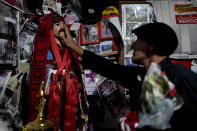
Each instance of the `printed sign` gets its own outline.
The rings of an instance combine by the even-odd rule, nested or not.
[[[194,15],[176,15],[176,24],[197,24],[197,14],[192,14]]]
[[[175,11],[179,13],[190,12],[196,12],[197,10],[197,6],[195,6],[192,4],[175,4],[174,7]]]

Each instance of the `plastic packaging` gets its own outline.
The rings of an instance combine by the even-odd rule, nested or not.
[[[182,98],[177,94],[175,86],[171,81],[170,82],[164,72],[162,72],[158,64],[154,63],[151,63],[151,64],[144,79],[142,87],[141,102],[141,111],[139,114],[139,121],[138,126],[139,128],[145,126],[150,126],[157,129],[165,129],[170,128],[170,126],[169,121],[172,116],[174,111],[182,106],[183,102]]]

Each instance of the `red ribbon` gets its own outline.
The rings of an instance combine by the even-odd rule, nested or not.
[[[64,131],[76,131],[76,118],[77,106],[77,102],[79,102],[79,98],[78,93],[79,88],[81,88],[81,84],[78,81],[77,75],[76,77],[75,75],[72,79],[72,88],[68,89],[67,89],[65,110],[65,114],[64,119],[65,117],[64,124]]]
[[[136,111],[131,111],[124,115],[125,119],[126,117],[125,123],[129,125],[127,126],[129,126],[131,131],[135,130],[135,125],[139,120],[138,115]]]
[[[62,62],[57,44],[56,43],[55,38],[51,29],[50,38],[51,46],[57,63],[58,65],[58,70],[56,74],[55,75],[56,79],[59,74],[63,75],[62,76],[62,77],[66,77],[66,102],[65,107],[64,126],[64,131],[75,131],[76,129],[76,115],[77,109],[78,95],[78,87],[79,83],[77,75],[72,78],[72,83],[71,85],[71,80],[69,76],[69,71],[71,68],[71,59],[70,52],[65,47],[65,53],[63,58],[63,62]],[[60,97],[53,97],[61,94],[59,93],[61,92],[53,92],[51,90],[50,95],[48,113],[52,113],[52,115],[48,114],[48,118],[49,120],[54,119],[56,119],[56,130],[59,130],[59,125],[60,115],[54,115],[58,113],[54,113],[56,112],[60,112],[59,109],[60,109],[60,105],[59,100],[60,102]],[[52,90],[57,88],[57,79],[55,84],[53,88],[51,85]],[[58,104],[55,106],[52,104],[56,101],[58,101],[59,105]],[[66,70],[64,75],[63,71],[64,67]]]
[[[56,125],[56,129],[60,130],[59,129],[60,113],[60,91],[59,86],[57,80],[57,75],[52,73],[52,79],[50,91],[50,94],[48,106],[48,112],[47,119],[54,121],[55,120]]]
[[[40,87],[42,81],[45,81],[45,67],[47,59],[46,60],[49,46],[50,27],[52,27],[52,24],[53,12],[48,15],[44,15],[41,20],[41,22],[37,31],[36,34],[34,46],[34,51],[32,61],[31,71],[30,78],[30,99],[28,117],[28,121],[32,121],[36,119],[38,112],[39,111],[35,110],[36,106],[40,103],[39,93]]]

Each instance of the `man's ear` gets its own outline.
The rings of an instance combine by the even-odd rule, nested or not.
[[[155,55],[156,54],[155,50],[155,46],[153,44],[149,44],[148,42],[147,55],[150,56]]]

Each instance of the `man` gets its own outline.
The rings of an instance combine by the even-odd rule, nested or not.
[[[75,51],[78,55],[82,57],[82,64],[84,68],[89,68],[95,72],[100,74],[113,80],[131,91],[139,99],[140,96],[143,79],[146,73],[146,71],[149,67],[151,62],[157,63],[161,66],[161,70],[166,72],[167,77],[175,84],[177,91],[182,97],[184,101],[184,104],[180,110],[175,111],[170,122],[171,126],[170,130],[176,130],[174,131],[183,130],[194,129],[196,128],[194,123],[197,119],[197,83],[197,79],[194,73],[185,67],[180,65],[171,63],[169,57],[175,50],[178,44],[178,40],[175,32],[167,25],[163,23],[150,23],[141,26],[132,31],[137,36],[137,40],[132,44],[133,53],[132,62],[138,64],[143,65],[143,67],[139,66],[132,67],[128,67],[117,64],[112,63],[104,58],[94,54],[77,46],[72,39],[66,27],[66,33],[67,37],[65,38],[63,33],[60,34],[60,36],[67,47],[68,47]],[[132,105],[134,106],[132,110],[139,110],[139,105]]]

